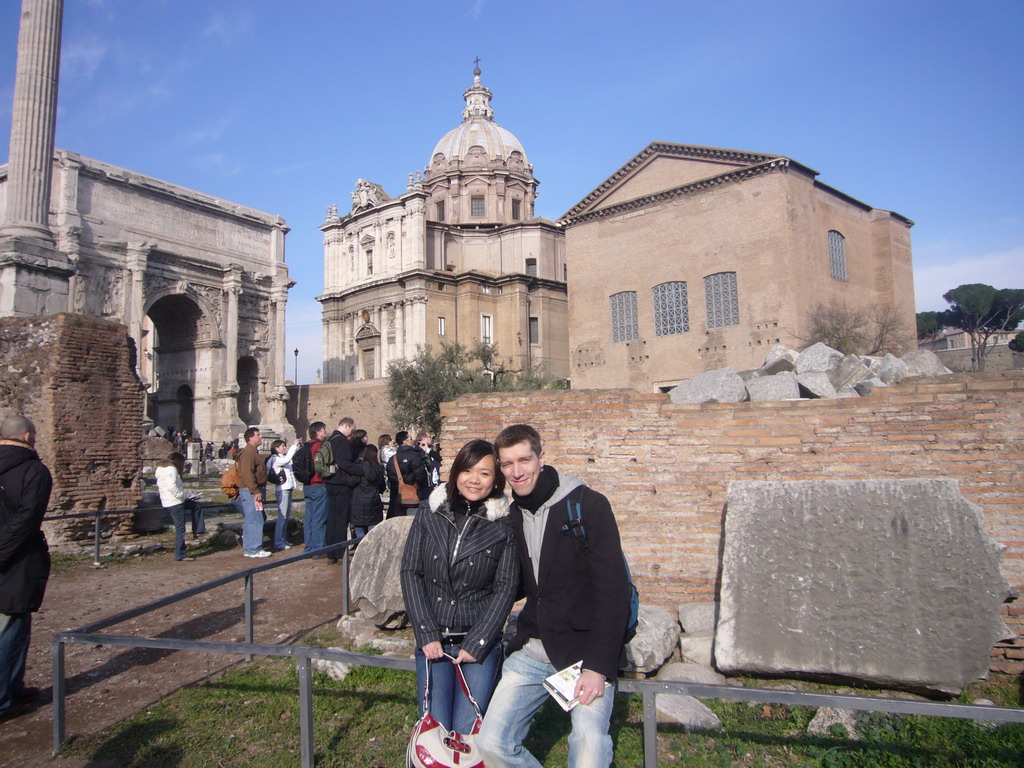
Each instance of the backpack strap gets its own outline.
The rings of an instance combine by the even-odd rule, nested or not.
[[[575,488],[566,496],[567,512],[567,522],[560,528],[564,532],[570,532],[576,538],[581,549],[585,551],[587,547],[587,537],[581,511],[581,499],[586,486],[580,485]]]

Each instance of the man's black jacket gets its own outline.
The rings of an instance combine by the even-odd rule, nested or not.
[[[52,488],[52,476],[34,450],[20,441],[0,440],[0,482],[9,504],[0,504],[0,614],[37,612],[42,602],[50,570],[50,561],[47,544],[41,528]]]

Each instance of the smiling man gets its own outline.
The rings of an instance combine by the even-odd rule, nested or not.
[[[539,432],[529,425],[514,425],[503,429],[494,442],[499,454],[499,466],[512,490],[511,522],[517,543],[527,602],[518,619],[516,634],[476,742],[488,768],[540,768],[540,763],[523,745],[533,716],[547,698],[543,679],[582,660],[582,671],[574,692],[580,703],[570,711],[569,768],[606,768],[612,761],[612,741],[608,731],[614,696],[614,682],[624,647],[629,611],[630,589],[616,523],[608,500],[573,477],[545,464]],[[579,526],[570,521],[569,506],[579,504]]]

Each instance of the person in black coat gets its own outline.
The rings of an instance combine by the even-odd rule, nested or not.
[[[359,483],[353,491],[350,521],[357,541],[364,537],[374,526],[383,521],[383,503],[380,495],[386,489],[385,472],[378,459],[378,450],[376,446],[369,444],[364,447],[360,462],[363,466],[364,474],[360,476]]]
[[[476,715],[457,681],[453,664],[460,664],[473,696],[485,712],[500,670],[502,655],[500,637],[519,585],[519,561],[508,516],[510,507],[503,495],[504,479],[498,470],[493,447],[488,441],[474,440],[464,445],[455,458],[447,485],[438,486],[416,514],[407,539],[401,566],[401,583],[405,605],[416,639],[416,663],[418,694],[421,710],[429,664],[430,684],[429,712],[439,723],[462,734],[470,734]]]
[[[22,703],[39,691],[24,687],[24,676],[31,631],[31,614],[40,608],[50,572],[50,560],[47,543],[41,528],[52,489],[52,477],[34,449],[36,434],[33,422],[22,416],[9,416],[0,425],[0,542],[0,718],[18,714]]]

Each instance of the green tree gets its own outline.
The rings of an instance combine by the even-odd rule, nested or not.
[[[916,316],[917,326],[917,338],[919,341],[926,340],[933,338],[943,330],[943,325],[940,321],[941,312],[932,311],[918,312]]]
[[[1024,353],[1024,331],[1022,331],[1017,334],[1015,338],[1010,341],[1008,346],[1013,352]]]
[[[940,320],[946,327],[957,327],[968,333],[972,347],[972,370],[981,372],[985,369],[985,359],[990,346],[989,341],[995,334],[1015,329],[1024,318],[1024,289],[997,289],[985,284],[965,284],[946,292],[943,296],[951,308],[941,313]]]
[[[419,347],[413,359],[392,361],[388,368],[388,395],[391,406],[393,422],[398,427],[425,428],[436,434],[441,430],[440,404],[471,392],[510,391],[528,389],[554,388],[563,385],[560,381],[553,379],[537,366],[526,369],[514,369],[511,360],[501,358],[495,345],[481,343],[470,349],[458,344],[442,344],[437,354],[429,347]]]

